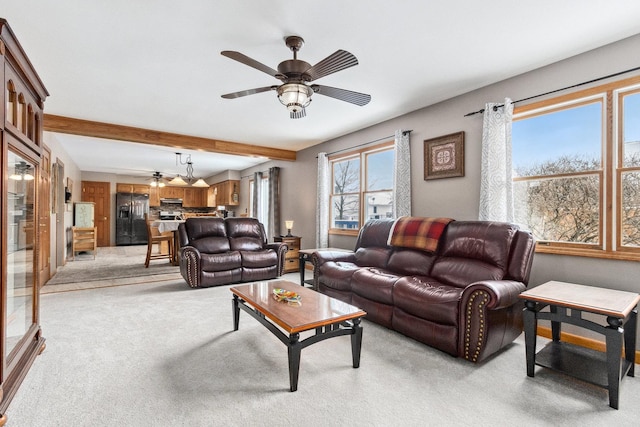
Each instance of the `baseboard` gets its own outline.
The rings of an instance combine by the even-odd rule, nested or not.
[[[606,352],[606,346],[605,342],[577,335],[564,332],[561,332],[561,341],[581,346],[587,348],[602,352]],[[537,330],[537,334],[545,338],[551,339],[552,336],[550,327],[538,326]],[[636,350],[635,353],[635,363],[640,365],[640,351]]]

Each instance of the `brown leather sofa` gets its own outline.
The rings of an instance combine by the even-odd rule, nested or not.
[[[449,223],[437,241],[437,250],[432,252],[387,245],[394,220],[370,220],[361,228],[354,252],[318,251],[311,256],[314,266],[314,286],[316,290],[362,308],[367,312],[366,318],[450,354],[474,362],[479,362],[511,343],[522,331],[522,304],[517,297],[527,286],[534,253],[534,239],[530,233],[520,230],[516,225],[496,222],[472,221],[454,221]]]
[[[272,279],[282,274],[287,245],[282,243],[268,243],[263,225],[256,218],[189,218],[178,227],[180,273],[189,286],[194,288],[215,286],[232,283]]]

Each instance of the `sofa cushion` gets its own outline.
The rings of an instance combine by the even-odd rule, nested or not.
[[[320,280],[326,287],[343,291],[351,291],[351,278],[355,271],[357,271],[360,267],[353,263],[349,262],[338,262],[330,261],[323,264],[319,267],[320,276]]]
[[[391,248],[373,247],[368,247],[366,248],[359,248],[355,253],[355,263],[359,266],[369,267],[370,266],[382,268],[386,267],[388,259],[391,253]]]
[[[184,224],[189,241],[193,241],[205,237],[227,237],[225,222],[223,218],[212,218],[209,217],[205,218],[188,218]]]
[[[383,248],[388,247],[387,243],[389,234],[395,220],[393,219],[369,219],[362,227],[358,235],[355,248],[357,249],[363,247],[378,247]]]
[[[351,288],[353,293],[361,296],[367,299],[386,304],[393,305],[393,286],[400,277],[394,273],[374,267],[369,268],[362,268],[355,272],[351,279]]]
[[[278,262],[277,253],[273,250],[262,250],[248,251],[240,250],[240,254],[242,261],[242,266],[246,268],[250,268],[273,267],[277,266],[277,260]]]
[[[235,250],[250,251],[263,249],[266,242],[263,225],[255,218],[227,218],[225,223],[227,228],[227,233],[231,250]]]
[[[461,221],[453,221],[448,227],[441,245],[440,257],[435,261],[430,276],[442,282],[457,286],[465,286],[479,280],[500,280],[505,277],[511,244],[518,227],[509,223],[486,222],[475,221],[471,222]]]
[[[227,237],[203,237],[196,240],[191,241],[191,245],[200,251],[200,253],[205,253],[214,254],[228,252],[230,249],[229,241]]]
[[[458,325],[459,302],[464,289],[444,284],[432,278],[423,276],[411,276],[400,278],[396,283],[393,290],[394,305],[407,313],[417,317],[441,324],[452,325]]]
[[[201,263],[200,267],[202,272],[218,272],[227,270],[238,269],[241,267],[241,257],[239,252],[235,251],[231,251],[229,252],[212,254],[210,253],[201,253]]]
[[[435,259],[435,255],[425,252],[408,249],[398,249],[393,251],[388,261],[386,269],[394,272],[401,276],[418,275],[429,275]]]

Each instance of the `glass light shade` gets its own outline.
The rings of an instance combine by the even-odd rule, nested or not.
[[[181,175],[178,175],[170,181],[169,184],[174,185],[184,186],[189,185],[179,176]]]
[[[311,88],[303,84],[293,83],[281,85],[278,89],[277,88],[279,101],[286,106],[289,111],[295,113],[299,112],[309,105],[313,91]]]
[[[209,184],[208,184],[201,178],[192,184],[193,187],[209,187]]]

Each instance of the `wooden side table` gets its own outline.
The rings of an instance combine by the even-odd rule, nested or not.
[[[555,281],[551,281],[521,293],[520,298],[525,300],[524,324],[527,372],[528,377],[534,377],[535,364],[572,375],[577,378],[608,389],[609,395],[609,406],[618,410],[620,382],[625,375],[633,377],[636,342],[637,316],[637,306],[640,301],[640,294]],[[606,340],[606,353],[601,352],[560,341],[561,323],[568,323],[603,334]],[[551,321],[552,341],[536,354],[537,323],[539,319]],[[582,318],[583,312],[606,316],[606,325]],[[540,311],[548,305],[551,311]],[[624,343],[624,357],[621,358]]]
[[[299,270],[299,253],[301,242],[301,238],[297,236],[278,236],[274,238],[274,242],[280,242],[284,243],[288,246],[288,250],[285,255],[285,259],[283,271],[285,273],[295,272]]]
[[[97,227],[74,227],[72,229],[72,260],[75,260],[75,253],[82,251],[93,251],[93,257],[96,258],[97,244]]]

